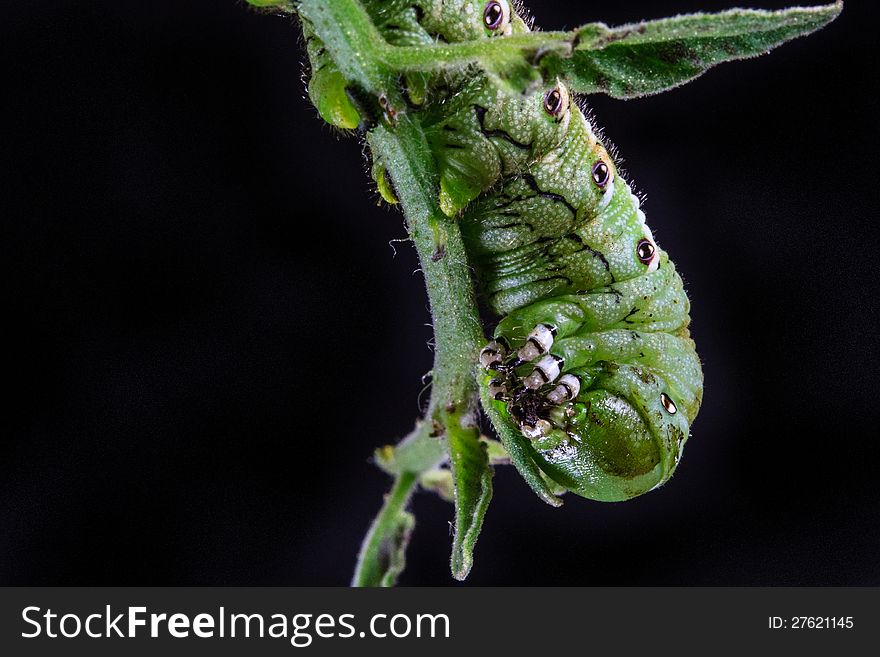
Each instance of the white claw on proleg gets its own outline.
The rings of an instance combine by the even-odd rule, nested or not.
[[[496,341],[492,341],[483,348],[480,353],[479,360],[482,367],[487,370],[491,370],[495,369],[502,364],[506,351],[503,345]]]
[[[557,385],[551,392],[547,394],[547,398],[551,403],[558,404],[572,400],[579,394],[580,388],[580,382],[578,378],[570,374],[564,374],[559,380]]]
[[[503,399],[507,394],[508,391],[504,382],[499,379],[493,379],[489,382],[488,391],[491,398],[497,400]]]
[[[546,384],[554,381],[559,377],[561,365],[563,361],[559,358],[548,353],[536,363],[535,368],[523,381],[524,386],[529,389],[535,390]]]
[[[538,324],[529,334],[526,339],[526,343],[517,353],[518,358],[524,362],[530,362],[539,356],[548,352],[553,343],[555,335],[555,329],[545,324]]]

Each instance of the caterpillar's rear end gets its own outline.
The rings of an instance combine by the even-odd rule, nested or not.
[[[558,143],[541,154],[520,171],[502,178],[494,189],[469,206],[462,217],[462,227],[491,309],[504,316],[495,332],[495,340],[482,351],[481,362],[487,373],[482,382],[500,413],[521,434],[536,464],[548,477],[565,488],[590,499],[616,501],[631,498],[659,486],[673,475],[701,401],[703,380],[700,364],[688,332],[689,304],[676,268],[655,242],[637,199],[576,104],[566,107],[568,127]],[[568,96],[558,85],[543,95]],[[486,139],[510,142],[495,133]]]

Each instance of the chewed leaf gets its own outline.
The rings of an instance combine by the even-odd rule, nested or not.
[[[693,14],[613,28],[600,24],[587,25],[578,30],[574,42],[576,46],[570,57],[550,56],[542,61],[545,77],[564,77],[573,90],[584,93],[604,93],[617,98],[632,98],[658,93],[680,85],[698,76],[718,63],[757,56],[792,39],[816,31],[836,18],[843,9],[842,1],[832,5],[771,11],[737,9],[714,14]]]
[[[454,488],[455,516],[455,534],[451,559],[451,567],[453,576],[460,581],[466,578],[473,564],[473,552],[492,493],[492,482],[493,472],[489,464],[486,446],[479,439],[479,432],[474,428],[462,428],[451,423],[447,435]]]
[[[405,554],[415,523],[414,515],[405,510],[416,481],[416,475],[412,473],[403,473],[397,477],[390,493],[386,496],[384,505],[375,519],[362,544],[355,573],[352,580],[352,586],[365,587],[393,587],[398,577],[405,567]]]
[[[386,535],[385,539],[380,545],[380,564],[384,566],[379,585],[383,587],[393,587],[405,567],[405,556],[412,532],[415,526],[415,518],[410,512],[402,512],[397,517],[392,530]]]

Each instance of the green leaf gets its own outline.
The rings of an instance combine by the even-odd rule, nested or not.
[[[422,473],[419,478],[419,485],[425,490],[436,493],[440,498],[453,504],[455,500],[455,491],[452,473],[449,469],[443,468],[437,468]]]
[[[623,26],[612,29],[602,24],[588,25],[576,30],[575,47],[569,58],[553,54],[543,59],[541,64],[547,78],[562,77],[573,90],[584,93],[605,93],[617,98],[632,98],[661,92],[675,87],[695,78],[713,66],[722,62],[758,56],[794,38],[816,31],[836,18],[844,6],[840,1],[832,5],[771,11],[745,10],[736,9],[715,14],[693,14]]]
[[[454,488],[455,516],[455,533],[451,561],[452,575],[459,580],[465,580],[473,564],[473,550],[480,532],[485,514],[492,495],[492,482],[493,472],[489,464],[486,445],[481,442],[476,428],[462,428],[456,416],[452,416],[447,424],[447,435]]]
[[[525,443],[526,439],[507,422],[504,417],[504,404],[488,397],[488,386],[481,386],[482,406],[500,439],[509,457],[510,461],[540,499],[552,506],[558,507],[564,503],[553,491],[532,458],[529,448]]]
[[[401,512],[395,519],[390,532],[386,535],[386,539],[380,546],[380,555],[381,576],[378,586],[385,587],[393,587],[396,583],[399,576],[405,568],[405,555],[415,524],[415,516],[408,512]]]
[[[574,91],[585,93],[605,93],[617,98],[631,98],[658,93],[675,87],[695,78],[716,64],[760,55],[794,38],[814,32],[834,20],[844,8],[841,0],[835,4],[775,11],[745,10],[738,9],[712,14],[693,14],[611,28],[602,23],[589,24],[569,32],[534,32],[493,39],[424,46],[400,47],[382,45],[382,63],[392,70],[434,72],[476,66],[511,90],[527,92],[538,83],[563,78]]]
[[[511,462],[510,457],[507,452],[502,443],[497,440],[485,436],[481,436],[480,439],[486,446],[490,465],[509,465]]]
[[[421,472],[435,468],[447,458],[447,446],[441,436],[433,435],[432,422],[419,420],[411,433],[401,440],[396,446],[386,445],[376,449],[374,453],[374,461],[379,468],[392,475],[399,475],[405,472]]]

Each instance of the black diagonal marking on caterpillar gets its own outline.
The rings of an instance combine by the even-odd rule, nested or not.
[[[546,191],[540,188],[535,178],[532,174],[524,173],[516,176],[525,182],[538,196],[561,203],[572,213],[573,217],[577,217],[577,210],[565,197],[560,194]]]
[[[584,242],[582,238],[576,233],[570,233],[564,237],[566,237],[580,243],[583,249],[588,251],[592,255],[600,260],[611,278],[612,283],[616,282],[614,275],[611,271],[610,264],[605,255],[599,251]]]
[[[518,180],[523,180],[532,190],[533,194],[518,194],[514,195],[503,191],[499,192],[496,197],[492,199],[494,209],[506,208],[514,203],[527,201],[536,198],[543,198],[562,203],[576,218],[576,210],[563,196],[541,190],[533,176],[529,174],[522,173],[505,178],[500,181],[499,186],[503,187],[509,183]]]
[[[632,324],[637,323],[629,319],[640,311],[638,308],[633,308],[628,312],[626,316],[622,318],[621,322]]]
[[[526,195],[519,195],[513,196],[505,194],[499,194],[498,198],[493,199],[494,209],[499,210],[506,208],[515,203],[526,201],[531,199],[538,198],[538,194]],[[506,200],[501,200],[503,198]]]
[[[567,286],[571,286],[574,282],[569,277],[561,275],[556,275],[547,277],[535,279],[529,282],[535,283],[548,282],[556,280],[564,281]],[[507,290],[500,290],[495,292],[494,292],[489,295],[490,300],[495,298],[499,294]]]
[[[521,149],[526,150],[531,149],[532,145],[517,141],[506,131],[499,129],[487,129],[484,124],[485,120],[485,116],[488,110],[484,107],[475,104],[473,107],[478,120],[481,133],[487,137],[497,137],[502,139]]]
[[[556,275],[537,279],[533,282],[548,282],[556,280],[564,281],[567,286],[571,286],[573,283],[572,279],[566,276],[560,275]]]

